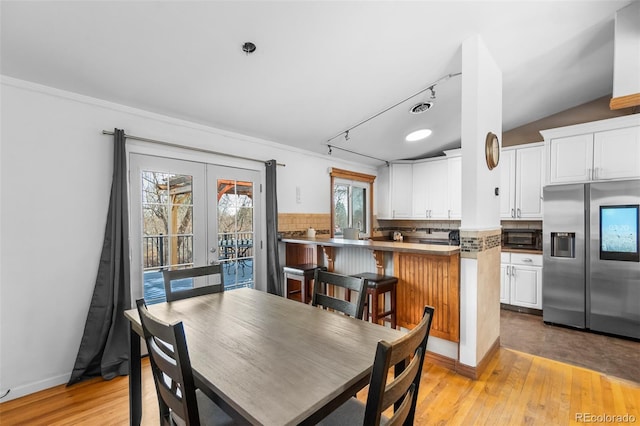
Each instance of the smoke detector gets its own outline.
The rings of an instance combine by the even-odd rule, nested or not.
[[[242,45],[242,49],[244,53],[248,55],[256,51],[256,46],[254,43],[250,42],[246,42]]]
[[[427,102],[421,102],[417,104],[410,108],[409,112],[412,114],[420,114],[427,111],[433,107],[434,103],[434,102],[429,101]]]

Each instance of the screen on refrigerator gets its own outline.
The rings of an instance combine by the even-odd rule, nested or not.
[[[619,205],[617,206],[600,206],[600,259],[607,260],[636,261],[640,261],[640,256],[638,238],[639,205]]]

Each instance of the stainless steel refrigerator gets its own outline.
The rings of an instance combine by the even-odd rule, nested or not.
[[[629,180],[548,186],[544,188],[543,249],[543,320],[548,323],[559,324],[640,339],[640,250],[638,236],[638,217],[640,201],[640,180]]]

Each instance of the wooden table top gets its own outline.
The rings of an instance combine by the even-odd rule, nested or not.
[[[403,336],[403,332],[348,317],[256,290],[244,288],[172,302],[148,306],[152,314],[167,322],[183,321],[194,374],[199,386],[209,388],[253,424],[278,425],[298,424],[324,408],[330,402],[336,398],[345,400],[353,394],[354,388],[365,386],[373,364],[376,345],[379,340],[391,341]],[[136,309],[124,312],[135,331],[141,334],[140,322]]]

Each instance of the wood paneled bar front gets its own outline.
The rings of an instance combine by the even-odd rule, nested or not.
[[[460,251],[458,246],[435,245],[389,241],[353,240],[338,238],[316,238],[296,237],[281,239],[286,245],[287,262],[303,260],[321,263],[326,262],[328,270],[333,271],[335,258],[340,255],[340,248],[359,248],[369,250],[375,260],[376,270],[371,272],[396,276],[399,281],[397,287],[397,322],[400,326],[411,329],[419,322],[425,305],[433,306],[435,310],[431,332],[433,336],[458,343],[460,335]],[[392,255],[392,271],[385,270],[384,254]]]

